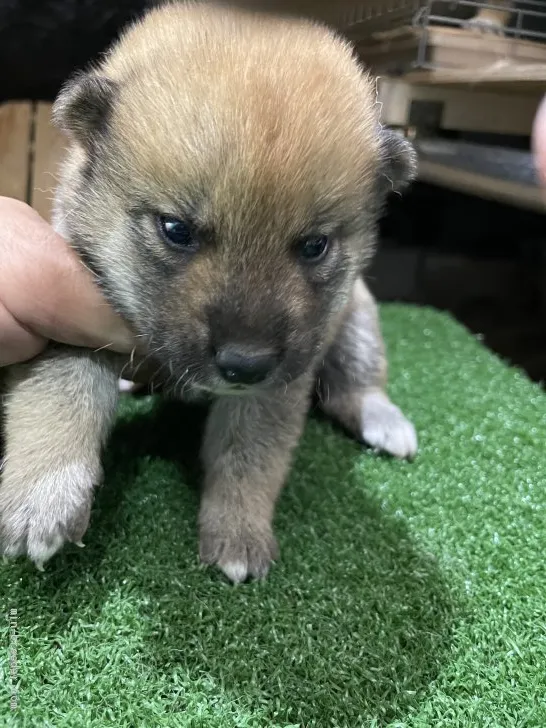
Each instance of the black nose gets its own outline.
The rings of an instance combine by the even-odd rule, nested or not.
[[[264,380],[270,372],[274,369],[278,362],[278,357],[274,352],[265,350],[253,350],[235,346],[230,345],[220,348],[216,353],[215,360],[222,377],[228,382],[234,384],[255,384]]]

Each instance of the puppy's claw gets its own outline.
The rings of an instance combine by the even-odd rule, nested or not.
[[[218,565],[229,580],[236,584],[245,581],[248,576],[248,571],[247,564],[240,561],[236,561],[232,562],[228,562]]]
[[[140,383],[136,383],[132,381],[123,379],[118,379],[118,388],[119,392],[126,393],[134,393],[140,391],[144,386]]]
[[[93,484],[97,480],[87,468],[66,468],[50,474],[35,483],[33,488],[24,487],[20,484],[26,480],[14,478],[10,470],[6,469],[0,495],[0,549],[7,557],[15,557],[25,555],[42,571],[45,563],[62,548],[65,542],[71,541],[83,547],[82,537],[86,530],[89,522]]]
[[[266,577],[272,562],[278,557],[278,545],[269,527],[261,533],[257,531],[244,531],[236,535],[230,533],[214,532],[202,529],[200,539],[200,557],[203,564],[216,565],[232,583],[241,583],[250,578],[261,579]]]

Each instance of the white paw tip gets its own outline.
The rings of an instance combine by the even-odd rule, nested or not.
[[[40,561],[36,561],[35,564],[37,570],[41,572],[44,572],[45,570],[44,566],[44,562]]]
[[[140,383],[136,383],[129,380],[121,379],[118,382],[118,390],[122,393],[134,393],[140,391],[144,385]]]
[[[371,446],[377,449],[388,453],[398,458],[413,458],[417,452],[418,444],[415,428],[411,422],[405,417],[398,407],[391,402],[384,393],[376,392],[365,396],[363,401],[362,416],[362,439]]]
[[[220,568],[230,581],[234,583],[239,583],[243,581],[247,578],[248,573],[246,564],[240,561],[233,561],[220,564]]]
[[[372,446],[393,456],[402,459],[414,457],[417,451],[417,438],[413,426],[408,421],[405,428],[401,423],[396,429],[386,433],[383,429],[369,428],[364,428],[363,433],[363,439]]]
[[[85,544],[81,541],[76,541],[78,542],[74,542],[77,547],[81,548],[85,548]]]

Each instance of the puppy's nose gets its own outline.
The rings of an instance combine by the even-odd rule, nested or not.
[[[216,353],[215,362],[222,376],[228,383],[249,385],[262,382],[278,363],[278,357],[275,352],[268,350],[254,350],[232,345],[228,345],[220,348]]]

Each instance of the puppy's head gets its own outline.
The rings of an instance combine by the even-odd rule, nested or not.
[[[98,276],[112,303],[126,316],[180,385],[218,392],[246,387],[283,385],[307,371],[323,350],[345,306],[355,280],[371,250],[380,203],[386,189],[410,176],[413,159],[404,142],[379,128],[373,83],[363,74],[346,43],[324,28],[307,22],[271,18],[207,5],[174,4],[153,12],[127,32],[100,67],[69,82],[55,104],[55,118],[73,141],[57,200],[57,223]]]

